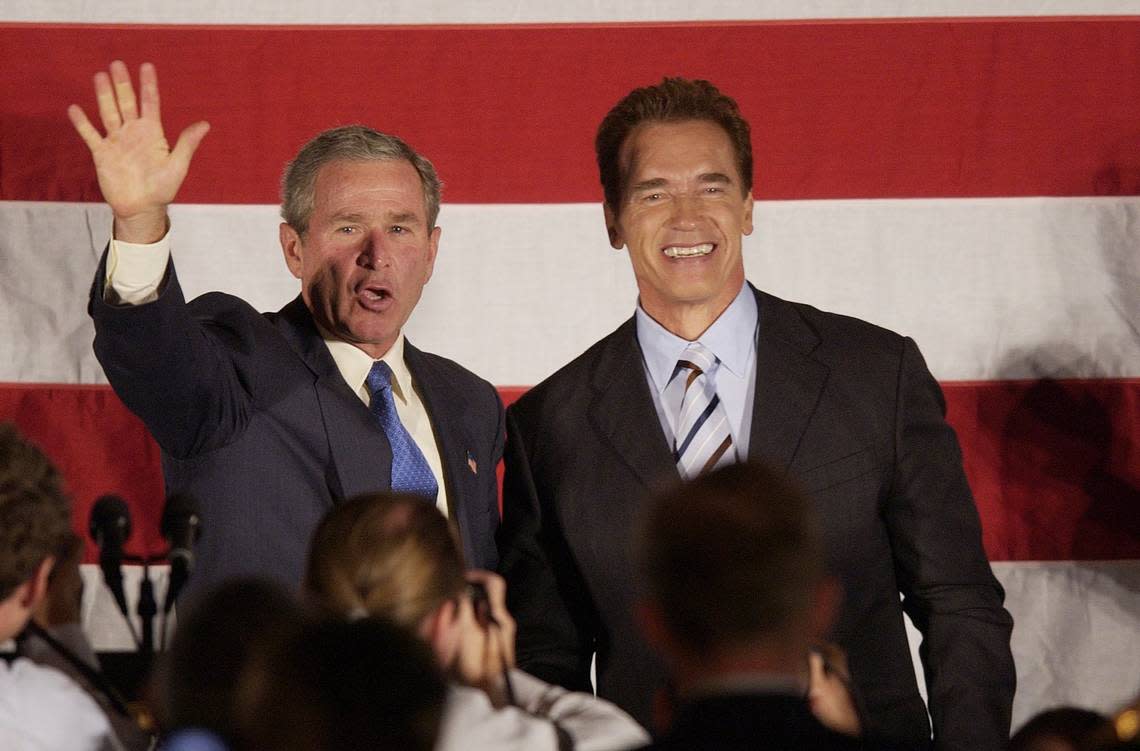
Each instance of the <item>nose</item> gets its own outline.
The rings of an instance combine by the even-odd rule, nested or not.
[[[673,203],[673,207],[672,222],[674,227],[678,229],[692,229],[696,227],[699,219],[699,202],[695,197],[686,195],[681,195],[676,197]]]
[[[374,230],[366,236],[361,246],[357,261],[358,265],[365,268],[373,269],[388,265],[388,255],[386,243],[386,236],[381,230]]]

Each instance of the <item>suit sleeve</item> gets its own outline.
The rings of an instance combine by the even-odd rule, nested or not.
[[[928,689],[928,701],[937,749],[1003,748],[1009,735],[1015,673],[1009,642],[1013,620],[1003,606],[1004,592],[989,567],[982,545],[980,521],[962,467],[962,457],[954,431],[944,419],[945,405],[942,393],[912,339],[904,342],[899,377],[895,427],[896,461],[891,493],[885,512],[904,609],[924,636],[920,651]]]
[[[507,441],[505,459],[503,520],[499,531],[500,571],[507,583],[508,608],[517,621],[517,658],[519,667],[544,681],[575,691],[592,691],[589,672],[595,646],[594,610],[560,529],[550,497],[542,497],[528,446],[530,437],[516,416],[514,406],[507,410]]]
[[[253,350],[253,332],[241,326],[243,302],[217,294],[217,299],[235,307],[234,315],[218,317],[234,321],[233,327],[223,327],[213,318],[196,319],[190,312],[170,261],[156,301],[138,305],[115,305],[104,300],[106,252],[91,290],[88,310],[95,323],[94,351],[116,393],[133,413],[140,417],[161,447],[174,457],[185,458],[225,444],[242,429],[251,412],[250,383],[256,376],[251,359],[242,355]]]

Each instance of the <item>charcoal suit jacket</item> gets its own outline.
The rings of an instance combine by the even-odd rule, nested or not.
[[[755,392],[748,455],[787,470],[813,500],[823,523],[829,566],[843,587],[844,601],[831,637],[848,652],[852,675],[865,701],[870,728],[885,739],[918,745],[930,737],[930,723],[918,689],[904,628],[904,609],[925,636],[921,650],[938,748],[1001,748],[1008,736],[1015,677],[1009,642],[1012,621],[982,548],[979,518],[964,473],[957,438],[944,418],[944,398],[913,341],[865,322],[782,300],[754,289],[759,309]],[[640,590],[631,559],[631,530],[648,493],[679,480],[650,392],[632,318],[508,408],[503,520],[499,533],[500,567],[508,583],[509,606],[518,621],[519,666],[546,680],[580,690],[588,687],[591,656],[596,652],[597,691],[648,726],[653,693],[664,681],[663,668],[635,629],[632,612]]]

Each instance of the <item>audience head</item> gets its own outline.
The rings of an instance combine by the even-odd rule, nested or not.
[[[427,646],[403,628],[380,619],[364,618],[352,621],[338,619],[309,624],[273,650],[247,683],[251,702],[248,748],[254,751],[341,751],[353,749],[415,751],[432,749],[438,734],[447,688]]]
[[[646,585],[647,603],[642,612],[648,638],[676,668],[710,670],[741,655],[761,659],[772,669],[803,669],[809,645],[821,638],[830,623],[836,599],[835,585],[826,577],[821,534],[808,499],[782,474],[756,463],[732,465],[666,491],[651,502],[640,529],[638,557]]]
[[[239,709],[242,702],[242,685],[251,668],[277,644],[291,637],[307,621],[296,600],[276,584],[265,579],[231,579],[196,600],[190,609],[184,610],[162,668],[164,674],[159,683],[162,724],[168,729],[193,728],[210,731],[227,743],[234,744],[242,737]]]
[[[36,608],[47,594],[49,575],[56,559],[74,538],[71,526],[71,508],[58,471],[41,451],[22,437],[11,424],[0,424],[0,640],[12,638],[22,631]]]
[[[462,555],[450,525],[435,507],[416,496],[383,493],[358,496],[335,507],[322,521],[313,536],[305,578],[305,589],[323,609],[342,617],[381,616],[420,635],[431,644],[442,666],[451,666],[459,646],[461,619],[470,615]]]
[[[1011,738],[1009,747],[1010,751],[1081,751],[1088,736],[1107,724],[1108,719],[1096,712],[1075,707],[1058,707],[1040,712],[1025,723]]]

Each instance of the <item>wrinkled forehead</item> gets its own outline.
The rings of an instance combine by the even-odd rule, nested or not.
[[[362,210],[370,208],[416,214],[419,218],[427,220],[427,201],[420,175],[410,161],[399,158],[378,158],[374,159],[338,159],[322,165],[316,174],[313,190],[314,211],[329,211]]]

